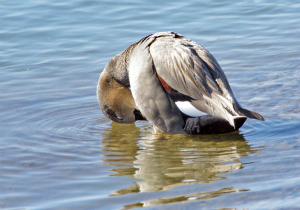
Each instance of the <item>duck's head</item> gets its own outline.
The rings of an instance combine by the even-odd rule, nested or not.
[[[97,89],[97,95],[99,104],[105,116],[112,120],[116,122],[123,123],[132,123],[138,120],[145,120],[145,119],[140,112],[138,108],[137,108],[130,89],[113,78],[111,74],[110,74],[104,69],[100,76]]]

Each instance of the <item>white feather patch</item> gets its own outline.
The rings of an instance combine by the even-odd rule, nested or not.
[[[202,112],[193,106],[190,102],[186,101],[177,101],[179,102],[175,102],[175,103],[179,109],[180,111],[189,116],[193,117],[197,117],[205,115],[207,115],[206,113]]]

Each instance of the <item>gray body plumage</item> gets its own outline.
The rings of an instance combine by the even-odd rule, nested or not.
[[[150,35],[133,44],[123,52],[112,59],[106,67],[104,71],[109,73],[114,79],[127,87],[131,87],[132,95],[137,107],[140,111],[153,125],[157,132],[170,133],[187,133],[184,129],[185,123],[182,113],[163,86],[158,76],[170,86],[171,88],[184,95],[193,99],[190,102],[195,108],[212,116],[220,117],[226,120],[235,128],[235,119],[248,117],[263,120],[262,116],[257,113],[242,108],[235,98],[225,75],[215,58],[205,49],[195,42],[190,40],[179,34],[172,32],[162,32]]]

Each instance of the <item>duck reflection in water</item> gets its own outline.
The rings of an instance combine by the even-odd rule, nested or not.
[[[99,79],[97,90],[98,101],[103,112],[107,117],[116,122],[123,123],[132,123],[138,120],[142,120],[147,119],[153,126],[155,133],[196,134],[211,134],[226,133],[236,131],[243,125],[247,118],[251,118],[261,120],[265,120],[260,114],[243,108],[238,102],[234,96],[230,86],[224,73],[217,61],[205,48],[177,33],[171,32],[160,32],[145,37],[139,41],[133,44],[123,52],[111,59],[102,72]]]
[[[127,176],[131,178],[141,180],[135,182],[134,185],[114,191],[114,195],[122,195],[131,193],[148,192],[171,190],[175,187],[186,185],[205,183],[211,183],[217,180],[227,178],[224,174],[236,170],[241,170],[244,164],[239,159],[252,153],[256,153],[260,151],[249,146],[241,134],[237,132],[221,135],[183,135],[169,134],[153,135],[138,128],[133,124],[125,124],[112,123],[111,129],[104,131],[102,141],[103,150],[105,154],[103,158],[104,163],[112,167],[113,176]],[[228,192],[228,188],[220,188],[216,194],[209,192],[213,196],[218,196]],[[229,191],[234,192],[236,188]],[[139,125],[140,128],[145,125]]]

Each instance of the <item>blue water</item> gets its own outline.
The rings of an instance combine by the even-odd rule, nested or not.
[[[15,1],[1,1],[0,10],[0,204],[0,209],[134,209],[300,209],[300,105],[300,71],[300,3],[293,1],[256,0],[250,1],[171,1],[89,1],[77,0],[65,2],[40,0]],[[170,135],[151,135],[151,125],[146,121],[130,125],[113,123],[103,115],[97,103],[96,88],[100,72],[112,57],[146,35],[160,31],[175,31],[201,44],[215,56],[225,72],[237,99],[246,108],[259,112],[266,118],[265,122],[250,120],[236,133],[207,136]]]

